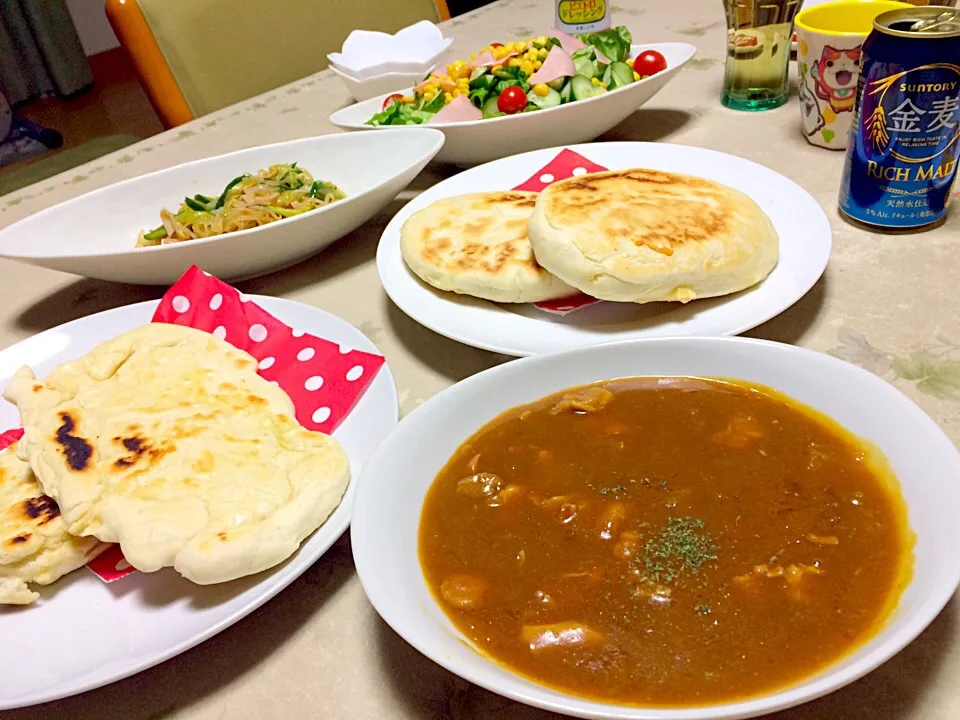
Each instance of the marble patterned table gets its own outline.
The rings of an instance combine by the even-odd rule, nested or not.
[[[645,140],[695,145],[733,153],[765,165],[795,180],[823,204],[834,230],[834,252],[825,276],[800,302],[752,332],[751,336],[798,344],[842,357],[877,373],[909,395],[956,440],[960,439],[960,316],[957,312],[960,212],[932,232],[905,236],[873,235],[844,223],[835,209],[843,155],[807,145],[800,132],[797,100],[770,112],[745,114],[724,109],[719,102],[726,38],[720,0],[616,0],[613,21],[630,26],[637,41],[685,41],[697,45],[698,55],[653,101],[599,140]],[[3,718],[152,718],[170,716],[192,720],[285,718],[462,720],[495,716],[501,720],[541,720],[551,715],[512,702],[468,684],[425,659],[392,632],[368,605],[353,568],[348,537],[344,537],[298,581],[245,620],[183,655],[133,677],[77,697],[6,714]],[[430,167],[380,215],[320,255],[286,271],[241,284],[242,291],[285,297],[329,310],[360,328],[384,353],[397,379],[403,413],[452,383],[507,359],[449,341],[414,323],[389,302],[378,282],[373,256],[381,232],[391,216],[413,195],[457,170]],[[117,181],[182,162],[260,144],[337,131],[327,117],[349,100],[337,77],[325,71],[172,130],[0,200],[0,224],[6,224],[64,200]],[[960,717],[960,631],[956,598],[924,634],[889,663],[857,683],[826,698],[776,716],[781,720],[951,719]],[[0,261],[0,348],[86,314],[160,296],[162,290],[110,284]],[[464,56],[491,41],[535,36],[551,25],[549,0],[504,0],[446,23],[445,32],[455,39],[449,58]]]

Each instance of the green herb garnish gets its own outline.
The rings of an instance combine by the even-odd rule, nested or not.
[[[667,584],[683,574],[698,575],[701,567],[706,563],[716,560],[718,548],[713,538],[703,530],[705,524],[700,520],[686,516],[668,518],[666,526],[655,535],[649,538],[637,555],[636,560],[641,563],[645,579],[653,582]]]
[[[605,487],[598,490],[599,494],[604,495],[613,493],[617,493],[626,489],[625,485],[619,484],[612,487]]]

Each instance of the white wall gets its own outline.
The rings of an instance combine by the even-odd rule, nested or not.
[[[66,4],[73,20],[87,57],[119,46],[119,43],[109,24],[104,10],[105,0],[66,0]]]

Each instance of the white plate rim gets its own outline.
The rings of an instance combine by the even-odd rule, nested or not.
[[[707,332],[696,330],[686,333],[660,333],[643,329],[621,331],[588,343],[599,344],[644,338],[707,335],[738,335],[779,315],[805,296],[816,284],[826,269],[832,250],[832,229],[823,208],[809,193],[791,179],[751,160],[712,149],[680,144],[620,141],[615,142],[575,144],[535,150],[489,162],[466,170],[436,184],[403,207],[391,220],[382,234],[377,249],[377,270],[384,290],[395,305],[416,322],[441,335],[473,347],[517,357],[522,357],[578,347],[585,343],[558,343],[549,347],[542,347],[526,339],[523,329],[539,325],[538,321],[503,309],[494,303],[461,296],[455,297],[426,287],[406,266],[399,251],[400,228],[409,216],[434,200],[470,191],[466,189],[450,191],[449,186],[457,187],[472,175],[489,171],[489,167],[529,160],[529,169],[516,173],[523,178],[536,171],[563,149],[569,149],[591,159],[591,151],[601,147],[643,151],[673,147],[718,159],[725,158],[787,184],[794,195],[793,202],[803,201],[807,227],[804,231],[805,238],[817,237],[821,242],[816,259],[817,271],[809,273],[788,300],[776,307],[761,308],[750,316],[722,330]],[[780,262],[769,278],[752,288],[725,298],[706,299],[698,302],[726,306],[744,301],[750,294],[771,281],[780,267]],[[392,273],[404,273],[412,281],[428,291],[426,296],[410,297],[401,285],[407,281],[395,281]],[[463,316],[459,321],[447,322],[445,307],[456,300]],[[486,332],[476,332],[487,320],[494,327]],[[674,307],[665,317],[685,307],[698,307],[694,305]],[[783,246],[781,237],[781,263]]]
[[[360,472],[370,457],[358,461],[357,475],[352,478],[340,504],[321,527],[301,544],[300,549],[284,563],[299,559],[302,566],[291,569],[283,567],[265,580],[264,591],[204,631],[129,665],[124,669],[87,682],[79,682],[56,689],[38,692],[32,696],[14,698],[12,702],[0,696],[0,711],[27,707],[69,697],[117,682],[167,661],[193,648],[230,627],[264,605],[296,580],[324,556],[329,549],[343,534],[349,526]],[[299,302],[282,298],[251,294],[243,297],[255,302],[282,321],[285,307],[300,306],[342,325],[353,337],[354,349],[382,354],[372,341],[351,324],[327,311]],[[149,300],[107,310],[70,321],[41,332],[1,350],[0,357],[12,350],[16,351],[22,343],[46,334],[81,327],[89,318],[138,313],[143,312],[145,323],[149,322],[153,312],[159,304],[159,300]],[[374,382],[383,377],[386,392],[391,397],[389,422],[392,432],[399,420],[399,397],[395,380],[388,364],[384,362]],[[317,543],[308,553],[302,552],[313,540]],[[367,394],[357,404],[358,408],[367,398]]]

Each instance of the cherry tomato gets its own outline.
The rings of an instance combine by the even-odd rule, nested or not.
[[[382,106],[382,110],[387,108],[391,104],[395,101],[401,101],[403,96],[399,93],[395,93],[387,97],[384,101]]]
[[[503,44],[498,42],[495,42],[490,44],[490,47],[496,48],[499,47],[503,47]]]
[[[643,51],[634,61],[633,66],[634,71],[642,77],[653,75],[666,69],[667,63],[663,55],[656,51],[652,50]]]
[[[526,108],[527,104],[527,95],[519,86],[511,85],[504,89],[498,98],[497,106],[500,111],[506,114],[515,114],[520,112]]]

